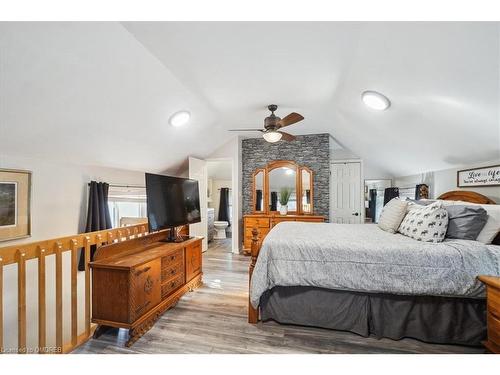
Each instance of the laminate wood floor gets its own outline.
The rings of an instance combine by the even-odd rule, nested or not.
[[[93,339],[75,350],[74,353],[205,353],[396,353],[484,353],[484,349],[461,346],[428,344],[412,339],[405,339],[397,341],[387,339],[365,338],[352,333],[317,328],[283,325],[273,322],[268,322],[252,325],[247,323],[248,273],[249,256],[231,254],[230,249],[230,240],[213,240],[208,251],[203,254],[204,286],[185,295],[174,308],[166,312],[149,331],[130,348],[123,347],[128,335],[125,330],[110,330],[97,339]]]

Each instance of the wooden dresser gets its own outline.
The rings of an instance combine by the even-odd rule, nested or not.
[[[263,239],[272,228],[277,224],[284,221],[316,222],[324,222],[324,216],[304,215],[290,215],[268,214],[249,214],[243,216],[244,226],[244,237],[243,248],[245,255],[249,255],[252,239],[252,229],[257,228],[259,234],[259,238]]]
[[[485,347],[492,353],[500,354],[500,277],[486,276],[480,276],[479,280],[485,284],[487,289],[487,331],[488,336],[487,341],[484,342]]]
[[[159,242],[166,237],[166,232],[161,232],[134,239],[104,246],[98,249],[95,255],[94,261],[90,263],[92,270],[92,321],[100,326],[96,331],[96,337],[107,327],[129,328],[129,337],[126,345],[130,346],[149,329],[163,312],[175,305],[181,296],[196,287],[201,286],[202,266],[201,238],[193,238],[180,243]]]

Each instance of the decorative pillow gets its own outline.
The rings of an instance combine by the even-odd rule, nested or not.
[[[414,205],[409,211],[403,220],[399,228],[399,232],[404,235],[415,239],[419,241],[430,242],[440,242],[444,240],[447,231],[448,223],[448,214],[441,202],[435,202],[427,206],[422,206]]]
[[[497,235],[500,231],[500,205],[496,204],[486,204],[484,205],[471,203],[460,201],[455,201],[455,204],[467,205],[473,206],[477,206],[481,207],[487,211],[488,217],[487,221],[483,228],[475,240],[485,244],[491,244]]]
[[[423,206],[426,206],[431,204],[437,201],[428,199],[421,200],[409,199],[408,197],[407,202],[410,204],[415,204]]]
[[[382,230],[392,233],[396,233],[404,217],[405,217],[408,203],[397,198],[392,198],[383,208],[381,212],[379,220],[378,225]]]
[[[470,240],[476,240],[476,239],[488,220],[488,215],[485,209],[468,205],[454,205],[445,207],[448,213],[448,227],[446,235],[447,238]]]

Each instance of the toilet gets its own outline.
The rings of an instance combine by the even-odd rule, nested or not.
[[[228,227],[229,223],[226,221],[215,221],[214,224],[215,232],[214,239],[226,239],[226,228]]]

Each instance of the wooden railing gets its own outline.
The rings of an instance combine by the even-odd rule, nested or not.
[[[4,348],[4,332],[3,292],[9,290],[10,286],[4,284],[4,267],[13,264],[17,264],[18,329],[17,353],[36,352],[67,353],[89,339],[92,334],[91,315],[91,282],[89,264],[91,246],[96,245],[98,247],[104,244],[119,242],[147,234],[147,224],[142,223],[121,228],[93,232],[0,248],[0,352],[12,351],[12,348]],[[26,262],[33,259],[38,259],[38,348],[27,348],[26,295]],[[83,332],[78,332],[78,252],[81,248],[85,251],[85,258],[84,299],[85,328]],[[71,251],[71,313],[69,317],[63,315],[63,252]],[[48,302],[46,294],[46,256],[55,255],[55,300]],[[47,303],[55,303],[55,326],[56,348],[47,348],[46,315]],[[71,321],[71,340],[63,343],[63,323],[68,317]]]

